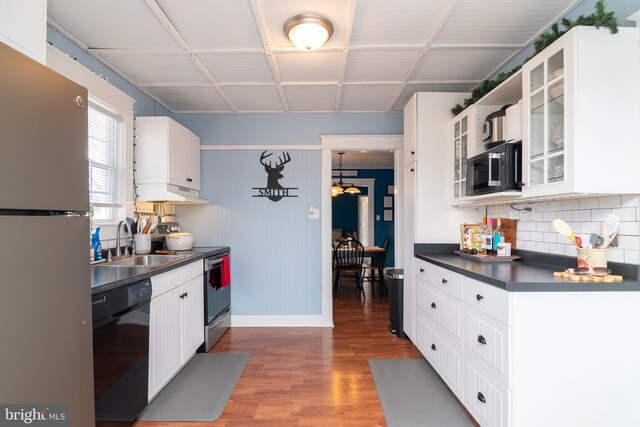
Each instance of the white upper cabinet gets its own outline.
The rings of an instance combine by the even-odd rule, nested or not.
[[[618,34],[612,35],[605,29],[598,30],[592,27],[578,27],[571,30],[523,66],[523,182],[523,197],[545,197],[584,193],[601,194],[639,193],[640,185],[630,174],[636,169],[640,151],[637,129],[632,126],[640,121],[640,58],[638,42],[638,30],[634,28],[621,28]]]
[[[201,189],[200,167],[200,138],[188,129],[168,117],[138,117],[135,122],[136,136],[135,158],[136,164],[135,176],[141,200],[158,200],[161,189],[165,191],[171,185],[173,190],[186,192],[193,191],[197,192]]]

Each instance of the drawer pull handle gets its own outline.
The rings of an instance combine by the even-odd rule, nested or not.
[[[484,396],[481,392],[478,392],[477,397],[477,399],[483,403],[486,403],[486,400]]]
[[[484,297],[482,295],[478,294],[476,296],[477,301],[479,301],[483,299]]]
[[[436,345],[434,344],[432,344],[431,347],[432,350],[436,351]]]
[[[477,339],[480,344],[486,345],[486,339],[481,335],[479,335]]]
[[[435,309],[436,308],[437,308],[436,304],[437,303],[433,302],[431,303],[431,307]]]
[[[419,272],[420,271],[422,273],[424,273],[425,269],[424,271],[424,268],[420,268]]]
[[[442,280],[442,284],[446,284],[448,281],[447,280],[443,278]]]

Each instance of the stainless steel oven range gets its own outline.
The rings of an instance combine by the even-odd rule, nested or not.
[[[223,262],[224,258],[229,256],[231,252],[224,252],[204,259],[204,281],[205,293],[204,298],[205,302],[204,317],[205,336],[204,351],[208,352],[211,348],[230,326],[231,285],[225,282],[223,275]]]

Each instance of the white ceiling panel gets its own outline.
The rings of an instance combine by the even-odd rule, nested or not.
[[[473,0],[459,0],[456,5],[445,26],[440,32],[435,43],[450,44],[522,44],[526,42],[574,1],[570,0],[485,0],[481,1]]]
[[[410,78],[411,81],[443,81],[447,82],[481,80],[503,61],[516,51],[515,49],[495,48],[450,48],[446,49],[434,49],[428,50]]]
[[[329,47],[334,46],[343,46],[345,42],[346,19],[349,9],[350,0],[256,0],[261,9],[268,43],[271,48],[289,48],[294,46],[285,35],[283,29],[284,23],[291,17],[304,13],[312,13],[321,15],[330,20],[334,26],[334,33],[325,46]]]
[[[448,0],[396,0],[392,1],[386,0],[357,0],[350,45],[354,46],[369,45],[385,46],[396,45],[423,45],[427,37],[433,29]]]
[[[110,53],[107,51],[102,51],[99,55],[136,84],[171,84],[208,83],[207,78],[202,74],[191,60],[186,54],[154,54]]]
[[[358,111],[383,112],[400,86],[398,83],[397,85],[343,85],[341,93],[341,98],[339,108],[340,111]]]
[[[158,100],[173,112],[230,112],[231,110],[228,105],[213,86],[191,86],[189,87],[145,87],[144,90]]]
[[[230,98],[239,112],[284,111],[281,98],[276,86],[265,86],[253,85],[251,86],[224,86],[223,89]]]
[[[264,53],[219,53],[215,54],[199,54],[198,56],[203,63],[216,79],[219,83],[274,83],[274,77],[268,61]]]
[[[317,111],[325,112],[334,110],[335,99],[337,86],[331,85],[321,85],[311,86],[293,85],[291,86],[283,86],[284,91],[290,111],[302,112]]]
[[[48,0],[48,18],[76,39],[89,48],[109,48],[180,49],[177,44],[144,1],[120,0],[81,0]]]
[[[419,50],[385,49],[379,49],[375,50],[351,50],[348,55],[348,59],[344,77],[344,81],[351,82],[384,81],[389,82],[393,81],[400,82],[404,81],[406,75],[418,54]]]
[[[298,51],[292,52],[273,53],[273,57],[280,77],[281,82],[337,82],[339,78],[339,71],[342,52],[338,51],[321,51],[309,52]]]
[[[407,85],[403,90],[390,111],[397,111],[401,112],[413,94],[417,92],[457,92],[467,94],[476,86],[476,83],[442,84],[431,83],[425,84]]]
[[[159,5],[188,44],[193,49],[233,49],[262,48],[262,42],[249,0],[158,0]]]

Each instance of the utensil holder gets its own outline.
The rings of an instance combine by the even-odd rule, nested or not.
[[[151,234],[134,234],[135,252],[137,254],[147,254],[151,252]]]
[[[591,248],[577,248],[577,261],[578,267],[602,267],[607,268],[607,248],[603,249]]]

